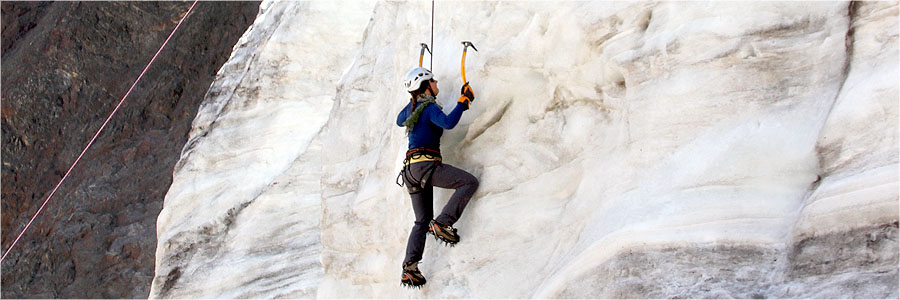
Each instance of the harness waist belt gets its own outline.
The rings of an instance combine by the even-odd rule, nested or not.
[[[404,161],[404,165],[408,166],[408,165],[416,163],[421,162],[435,161],[440,162],[442,159],[440,152],[441,151],[424,148],[417,148],[411,149],[406,153],[406,158]]]
[[[441,157],[436,157],[428,155],[421,155],[414,158],[409,159],[405,161],[405,165],[409,165],[420,162],[437,161],[442,161]]]

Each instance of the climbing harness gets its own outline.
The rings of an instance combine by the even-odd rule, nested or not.
[[[61,185],[70,174],[73,169],[109,122],[144,75],[183,22],[191,12],[199,0],[195,0],[193,3],[151,59],[132,85],[122,98],[114,109],[101,126],[70,167],[62,178],[49,194],[46,199],[22,231],[6,251],[0,259],[0,264],[5,259],[12,249],[20,239],[49,201]]]
[[[410,165],[418,162],[433,161],[440,162],[442,159],[440,151],[421,147],[419,148],[415,148],[407,151],[406,155],[406,159],[404,161],[404,165],[408,167]]]
[[[443,160],[439,151],[425,148],[416,148],[407,152],[407,157],[404,162],[405,166],[420,162],[433,161],[439,162]]]
[[[436,168],[442,163],[442,158],[439,150],[424,148],[415,148],[407,151],[403,164],[404,165],[396,180],[396,184],[402,187],[404,182],[409,182],[406,186],[410,194],[420,193],[430,182],[431,176]],[[420,163],[423,162],[432,162],[424,172],[420,178],[416,178],[412,173],[410,166],[416,163]],[[405,180],[401,181],[401,176]]]

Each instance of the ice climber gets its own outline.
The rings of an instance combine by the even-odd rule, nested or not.
[[[433,234],[435,238],[451,246],[455,245],[460,239],[456,229],[452,226],[459,218],[467,204],[479,185],[478,180],[468,172],[441,162],[440,139],[444,129],[452,129],[457,125],[463,112],[468,109],[475,97],[467,82],[461,87],[461,94],[455,107],[448,115],[444,114],[440,105],[434,99],[439,92],[437,81],[428,69],[420,67],[408,71],[405,80],[405,87],[411,95],[410,102],[400,112],[397,118],[397,126],[406,127],[409,143],[403,169],[400,174],[409,192],[416,219],[408,240],[401,279],[401,284],[413,287],[424,285],[426,280],[418,268],[418,262],[422,259],[427,233]],[[439,216],[433,219],[433,186],[455,190]]]

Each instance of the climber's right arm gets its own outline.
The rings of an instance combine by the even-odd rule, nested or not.
[[[435,107],[426,107],[425,111],[429,114],[429,119],[436,125],[444,129],[453,129],[458,123],[464,110],[468,110],[471,103],[475,98],[474,94],[468,83],[465,83],[461,89],[461,95],[455,108],[449,115],[444,115],[440,109]]]

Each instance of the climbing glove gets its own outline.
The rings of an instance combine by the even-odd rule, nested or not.
[[[458,101],[460,103],[464,104],[467,110],[469,108],[470,102],[474,101],[475,97],[470,86],[468,82],[462,86],[461,91],[461,95]]]
[[[468,82],[466,82],[461,88],[461,94],[469,99],[469,101],[474,102],[475,98],[474,94]]]

